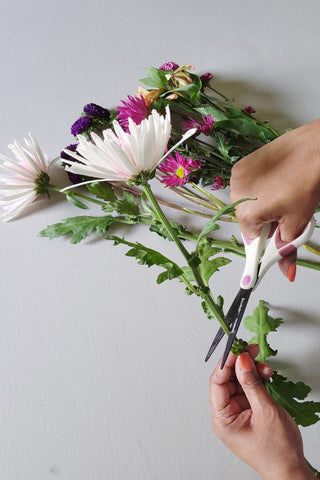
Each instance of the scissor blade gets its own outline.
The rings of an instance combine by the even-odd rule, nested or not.
[[[229,335],[226,347],[224,353],[220,368],[223,369],[230,351],[231,351],[232,345],[235,339],[243,317],[249,299],[252,291],[252,289],[240,289],[238,296],[239,300],[237,313],[234,318],[233,326],[232,331]]]
[[[235,298],[230,308],[229,309],[225,318],[225,322],[228,327],[232,329],[235,317],[236,314],[238,309],[239,297],[242,293],[242,289],[240,289]],[[213,341],[205,358],[205,362],[207,362],[213,353],[223,337],[225,333],[222,327],[220,327]]]

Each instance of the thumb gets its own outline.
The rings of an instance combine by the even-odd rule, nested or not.
[[[245,352],[240,354],[237,358],[235,368],[237,378],[242,388],[253,411],[263,408],[269,403],[272,403],[272,399],[264,386],[260,376],[258,373],[253,360],[247,352]]]

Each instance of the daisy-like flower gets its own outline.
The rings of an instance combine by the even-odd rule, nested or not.
[[[117,111],[117,119],[123,129],[127,132],[129,131],[129,118],[131,118],[135,124],[139,125],[149,114],[149,111],[145,100],[143,96],[138,96],[134,97],[129,95],[127,101],[120,101],[124,105],[116,107]]]
[[[190,116],[187,121],[182,123],[182,125],[185,131],[190,129],[191,128],[196,128],[199,133],[202,133],[208,136],[215,122],[213,117],[211,115],[207,115],[207,116],[202,115],[202,117],[201,122],[199,122]]]
[[[13,160],[6,156],[0,155],[3,162],[0,167],[4,174],[1,178],[0,191],[0,203],[4,209],[3,217],[4,221],[8,221],[17,216],[41,194],[47,193],[50,180],[48,173],[52,162],[48,161],[46,156],[42,152],[35,137],[29,133],[29,139],[25,139],[26,147],[22,146],[17,142],[9,145],[9,148],[16,158]]]
[[[176,151],[175,158],[173,155],[169,155],[166,160],[161,163],[159,169],[167,174],[162,176],[161,182],[165,184],[168,187],[174,187],[178,185],[181,187],[187,182],[189,181],[188,176],[195,170],[201,167],[201,161],[194,160],[190,158],[186,158]]]
[[[165,118],[154,109],[148,118],[143,120],[140,125],[136,125],[129,117],[129,127],[130,133],[125,132],[116,120],[113,123],[114,132],[111,128],[103,131],[103,138],[92,132],[90,140],[83,136],[79,135],[79,144],[76,152],[69,151],[65,152],[80,163],[65,161],[69,166],[65,167],[67,171],[105,181],[115,181],[122,182],[135,181],[140,174],[145,173],[151,177],[159,162],[181,143],[195,133],[195,130],[188,131],[177,144],[164,155],[171,131],[170,109],[167,105]],[[91,183],[87,181],[82,183]]]

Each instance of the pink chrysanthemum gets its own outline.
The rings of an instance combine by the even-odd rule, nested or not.
[[[161,181],[163,183],[168,187],[174,187],[178,185],[181,187],[189,180],[188,177],[194,170],[201,167],[201,161],[190,159],[192,158],[186,158],[176,151],[175,158],[173,155],[169,155],[166,160],[161,163],[159,167],[161,171],[166,173],[166,175],[163,175]]]
[[[182,123],[182,125],[185,131],[189,130],[191,128],[196,128],[198,132],[208,135],[213,127],[214,123],[215,123],[214,119],[211,115],[205,116],[203,114],[201,121],[202,122],[199,122],[190,116],[187,121]]]
[[[131,118],[136,125],[140,125],[143,120],[148,117],[149,113],[145,100],[142,96],[137,97],[129,96],[127,101],[120,101],[124,105],[116,107],[117,111],[117,119],[122,128],[128,133],[130,131],[129,126],[129,118]]]
[[[225,183],[222,177],[218,176],[216,176],[213,183],[212,188],[213,190],[217,190],[221,189],[225,187]]]

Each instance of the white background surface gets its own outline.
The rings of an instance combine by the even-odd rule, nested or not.
[[[36,208],[33,214],[1,226],[0,445],[0,480],[7,480],[161,480],[258,479],[257,475],[229,452],[211,432],[208,402],[208,378],[219,354],[207,365],[202,360],[217,327],[206,319],[196,298],[185,297],[181,286],[173,281],[158,287],[155,283],[157,270],[144,268],[123,255],[124,249],[95,239],[76,246],[59,239],[51,242],[37,236],[41,228],[80,212],[54,197],[46,209]],[[194,65],[198,72],[214,71],[218,87],[245,104],[253,104],[262,119],[270,119],[276,128],[294,127],[319,117],[319,34],[320,4],[317,0],[293,1],[157,1],[35,1],[1,0],[0,32],[1,42],[0,104],[1,108],[0,150],[7,155],[7,144],[15,138],[21,142],[30,129],[51,159],[73,140],[68,130],[86,103],[95,102],[110,108],[135,92],[145,67],[158,66],[168,60]],[[284,374],[307,381],[313,388],[313,398],[320,400],[319,355],[319,273],[300,269],[295,283],[290,286],[274,267],[248,306],[251,311],[261,297],[269,302],[272,314],[286,319],[279,333],[270,338],[279,350],[278,363]],[[214,277],[215,292],[224,295],[227,305],[235,293],[243,261],[235,260]],[[319,468],[319,427],[303,429],[306,457]],[[174,249],[142,228],[136,230],[133,237],[170,254]],[[313,239],[320,242],[318,232]]]

